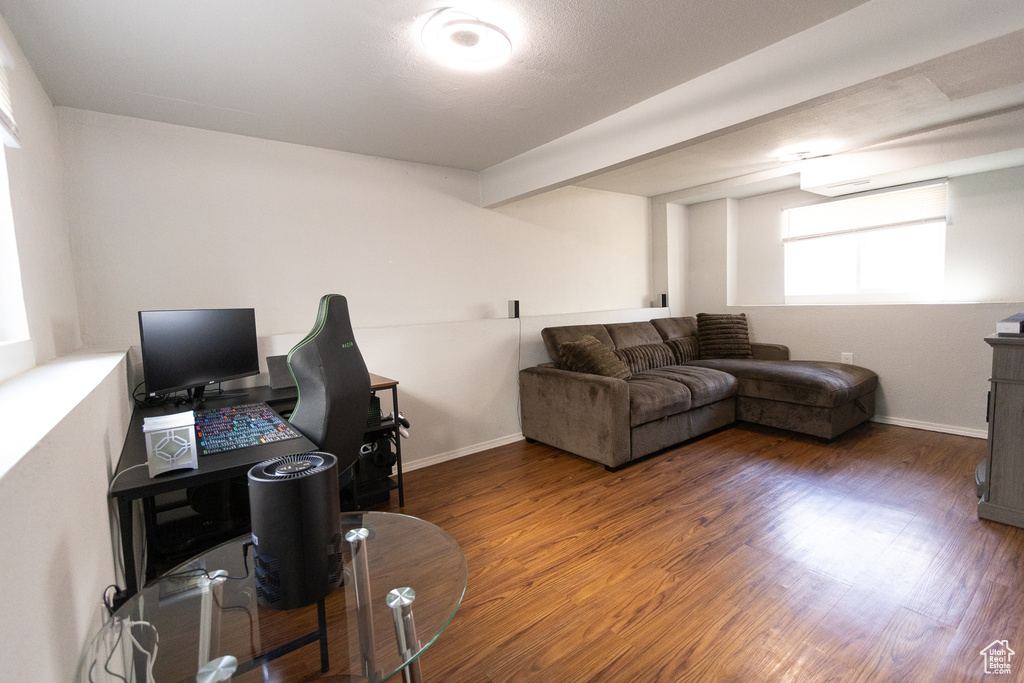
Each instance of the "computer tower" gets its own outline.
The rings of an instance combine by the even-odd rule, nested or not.
[[[315,603],[335,589],[342,580],[342,546],[337,459],[331,453],[307,452],[268,460],[251,468],[248,474],[255,580],[259,605],[274,609],[290,609]]]

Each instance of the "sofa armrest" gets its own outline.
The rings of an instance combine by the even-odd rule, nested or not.
[[[759,360],[789,360],[789,350],[788,346],[777,344],[760,343],[750,342],[751,350],[753,358]]]
[[[519,374],[522,426],[524,437],[559,448],[614,468],[630,461],[629,393],[625,380],[558,369],[551,363],[521,370]]]

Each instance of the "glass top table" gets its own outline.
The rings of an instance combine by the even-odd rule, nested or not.
[[[406,515],[380,512],[342,513],[344,583],[316,605],[289,610],[271,610],[258,605],[249,535],[219,545],[154,580],[114,613],[83,651],[77,678],[78,682],[125,681],[294,681],[323,679],[374,683],[386,680],[402,670],[406,682],[420,680],[418,656],[437,639],[457,611],[466,588],[468,572],[465,556],[457,542],[438,526]]]

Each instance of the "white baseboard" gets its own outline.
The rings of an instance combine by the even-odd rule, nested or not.
[[[411,461],[403,461],[403,471],[406,472],[430,466],[522,440],[524,438],[521,433],[517,433],[447,452]],[[987,430],[981,430],[885,416],[872,416],[871,421],[891,425],[981,439],[987,439]]]
[[[524,438],[520,432],[511,435],[476,444],[455,450],[407,462],[403,460],[403,472],[412,471],[469,455],[486,450],[520,441]]]
[[[879,423],[950,434],[982,439],[987,439],[987,430],[981,430],[926,422],[892,417],[875,415],[870,420]]]

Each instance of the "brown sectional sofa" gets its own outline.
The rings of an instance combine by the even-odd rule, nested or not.
[[[832,439],[873,416],[877,375],[866,368],[840,363],[788,360],[788,348],[782,345],[749,343],[750,358],[701,359],[697,320],[693,317],[657,319],[647,322],[545,328],[541,333],[552,362],[520,371],[521,416],[524,436],[602,463],[611,469],[731,423],[742,420]],[[615,377],[567,369],[564,353],[588,336],[597,340],[623,362],[628,371]]]

